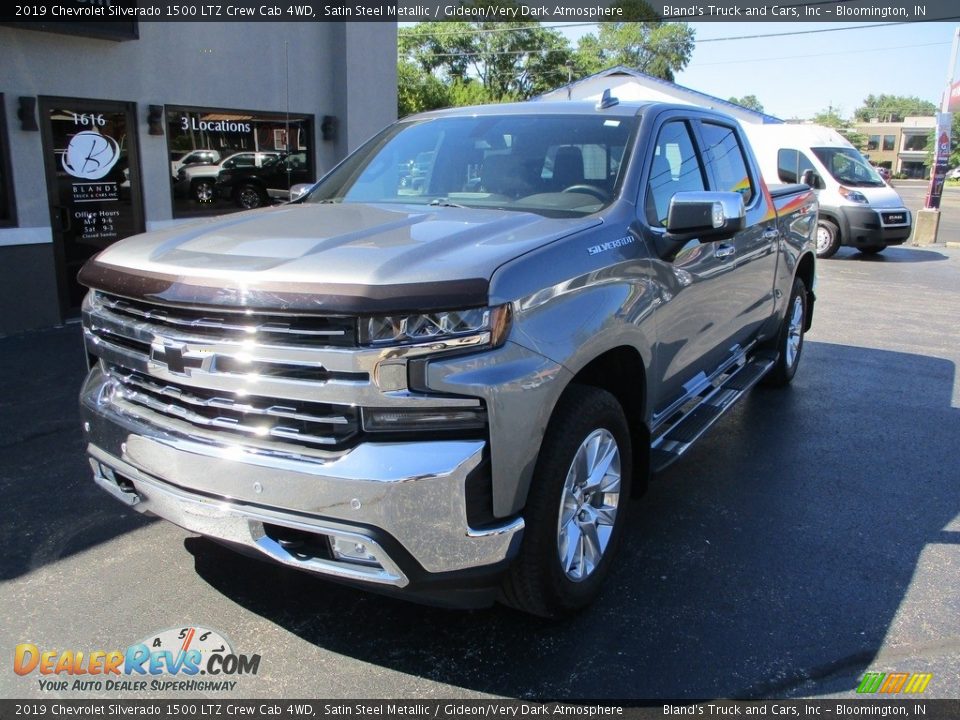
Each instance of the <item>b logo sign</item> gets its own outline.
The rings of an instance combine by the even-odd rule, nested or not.
[[[62,157],[62,164],[67,173],[77,178],[94,180],[104,177],[118,161],[120,152],[118,143],[111,137],[92,131],[83,131],[75,134],[71,139]]]

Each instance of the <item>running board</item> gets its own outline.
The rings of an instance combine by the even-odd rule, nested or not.
[[[694,443],[773,367],[778,357],[773,353],[757,353],[748,361],[743,362],[716,379],[701,394],[699,398],[690,402],[695,404],[686,411],[677,413],[665,426],[664,430],[654,438],[651,444],[651,471],[659,472],[683,455]]]

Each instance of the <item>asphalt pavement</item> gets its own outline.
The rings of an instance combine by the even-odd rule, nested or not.
[[[259,671],[213,697],[442,698],[482,697],[647,699],[853,696],[863,672],[933,672],[925,697],[960,698],[960,386],[956,377],[960,353],[960,249],[902,247],[869,258],[846,248],[819,266],[816,313],[794,384],[786,390],[757,389],[629,507],[629,532],[621,558],[598,603],[575,617],[557,623],[534,619],[502,607],[470,612],[433,609],[372,595],[244,557],[161,521],[139,517],[93,486],[76,412],[76,397],[85,369],[77,325],[0,339],[0,608],[0,651],[9,659],[0,673],[0,697],[202,697],[203,692],[41,691],[37,674],[19,677],[9,667],[15,645],[31,641],[42,649],[117,650],[169,628],[197,626],[221,631],[236,652],[261,654]]]

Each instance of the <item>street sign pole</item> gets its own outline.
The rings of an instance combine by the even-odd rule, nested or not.
[[[954,76],[960,42],[960,27],[955,28],[945,88],[942,98],[940,111],[936,117],[935,143],[933,161],[930,174],[930,181],[923,209],[917,213],[914,235],[914,243],[920,245],[936,243],[940,216],[939,211],[944,182],[948,168],[951,144],[952,124],[952,111],[960,110],[960,82],[954,84]]]

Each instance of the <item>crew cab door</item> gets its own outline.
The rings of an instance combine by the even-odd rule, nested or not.
[[[774,309],[773,294],[779,236],[775,209],[763,189],[759,177],[754,170],[742,136],[735,122],[726,123],[712,118],[695,123],[706,163],[711,190],[737,192],[742,196],[746,210],[745,228],[732,238],[719,244],[729,252],[731,271],[724,278],[720,288],[725,306],[725,327],[719,338],[725,347],[747,347]]]
[[[735,122],[694,115],[688,118],[667,116],[657,131],[641,202],[643,227],[655,252],[653,264],[662,299],[656,315],[657,334],[656,363],[660,392],[653,400],[654,413],[663,411],[706,380],[715,370],[749,346],[759,329],[773,311],[773,289],[778,241],[776,214],[761,184]],[[744,229],[731,237],[719,240],[694,238],[679,248],[666,237],[664,226],[671,199],[678,192],[702,190],[737,192],[743,197],[746,214]]]
[[[728,354],[722,346],[731,309],[723,290],[735,265],[735,258],[729,242],[702,242],[693,238],[679,249],[666,238],[665,224],[671,199],[678,192],[710,190],[705,159],[699,148],[693,122],[686,116],[668,114],[657,129],[653,146],[646,153],[646,171],[638,204],[638,228],[651,250],[653,277],[659,293],[659,301],[655,316],[657,339],[654,350],[654,366],[657,379],[650,386],[658,390],[651,400],[654,412],[658,413],[686,394],[693,385],[712,371]]]

